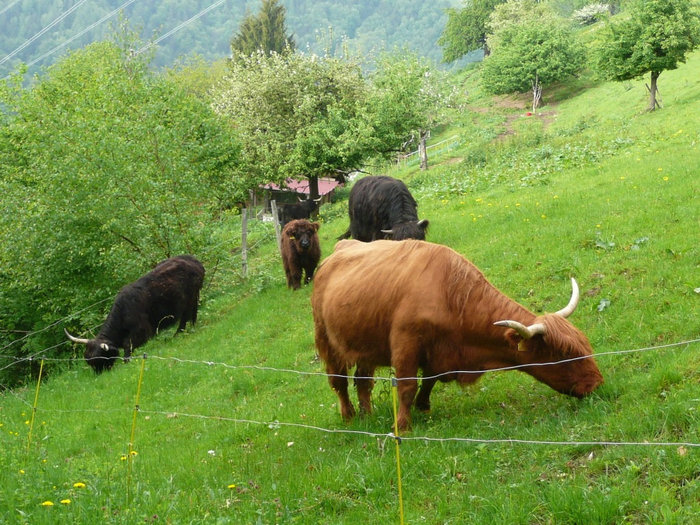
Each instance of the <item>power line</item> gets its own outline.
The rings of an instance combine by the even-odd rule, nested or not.
[[[19,2],[21,0],[16,0],[13,2],[11,2],[1,10],[0,11],[0,15],[2,15],[4,13]]]
[[[58,50],[66,46],[83,35],[110,18],[137,0],[129,0],[106,15],[66,41],[58,45],[49,51],[37,58],[27,63],[29,67],[39,62],[52,54]]]
[[[88,0],[79,0],[79,1],[44,28],[38,33],[26,41],[9,54],[0,60],[0,65],[8,60],[24,49],[33,42],[39,38],[50,29],[62,21]]]
[[[207,13],[212,10],[224,3],[227,0],[220,0],[206,8],[201,11],[189,19],[183,22],[163,35],[152,42],[148,43],[137,51],[136,54],[139,54],[156,45],[163,40],[167,38],[184,27],[188,25],[192,22],[200,18]]]

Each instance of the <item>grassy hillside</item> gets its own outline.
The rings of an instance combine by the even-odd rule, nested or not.
[[[517,372],[491,373],[463,392],[452,383],[435,386],[430,414],[414,413],[414,428],[399,445],[403,504],[406,523],[697,523],[700,519],[700,293],[699,193],[700,187],[700,53],[683,66],[659,77],[665,109],[646,114],[643,82],[559,89],[538,116],[525,115],[527,100],[487,98],[479,93],[475,71],[462,78],[470,105],[444,134],[460,133],[461,144],[433,158],[428,173],[409,166],[390,172],[405,179],[419,202],[419,216],[430,219],[429,241],[449,245],[476,263],[496,286],[535,312],[554,311],[568,302],[570,275],[578,278],[583,298],[571,320],[590,337],[606,383],[585,401],[568,398]],[[314,349],[309,286],[295,293],[285,288],[283,270],[271,241],[251,254],[251,277],[242,285],[227,284],[232,270],[219,270],[205,294],[198,327],[182,335],[163,334],[144,348],[145,356],[97,377],[78,359],[71,371],[42,383],[32,426],[35,388],[0,394],[0,521],[11,523],[319,523],[400,522],[395,442],[388,436],[392,423],[391,390],[387,381],[378,381],[374,393],[375,412],[369,417],[344,425]],[[347,225],[344,201],[322,208],[321,247],[326,256]]]

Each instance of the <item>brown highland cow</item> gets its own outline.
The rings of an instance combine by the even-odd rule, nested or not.
[[[295,219],[286,224],[282,232],[281,245],[282,259],[288,286],[294,290],[300,289],[302,281],[302,272],[305,273],[304,283],[310,282],[321,257],[320,246],[317,232],[320,224],[304,219]]]

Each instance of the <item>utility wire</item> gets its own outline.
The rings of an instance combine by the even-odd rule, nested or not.
[[[26,41],[13,51],[0,60],[0,65],[4,63],[39,38],[49,30],[62,21],[74,11],[88,0],[79,0],[79,1],[44,28],[35,35]]]
[[[2,15],[4,13],[19,2],[21,0],[16,0],[13,2],[11,2],[1,10],[0,11],[0,15]]]
[[[28,67],[32,66],[62,48],[66,46],[83,35],[110,18],[137,0],[129,0],[112,11],[77,34],[35,59],[27,63]]]
[[[167,38],[184,27],[188,25],[192,22],[198,19],[210,11],[218,7],[222,4],[228,0],[220,0],[216,2],[180,24],[163,35],[152,42],[148,43],[137,51],[136,54],[139,54],[156,45],[163,40]]]

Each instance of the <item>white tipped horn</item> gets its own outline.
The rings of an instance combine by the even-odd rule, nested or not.
[[[494,325],[506,327],[514,329],[523,339],[529,339],[538,334],[545,335],[546,333],[546,328],[544,324],[538,323],[532,325],[528,327],[516,321],[510,320],[503,320],[494,323]]]
[[[73,337],[64,327],[64,331],[67,337],[73,342],[82,344],[86,344],[90,341],[88,339]]]
[[[579,301],[580,296],[579,292],[579,288],[576,280],[572,276],[571,280],[572,286],[572,295],[568,305],[564,308],[556,312],[556,315],[559,315],[565,318],[572,314],[576,308]]]

